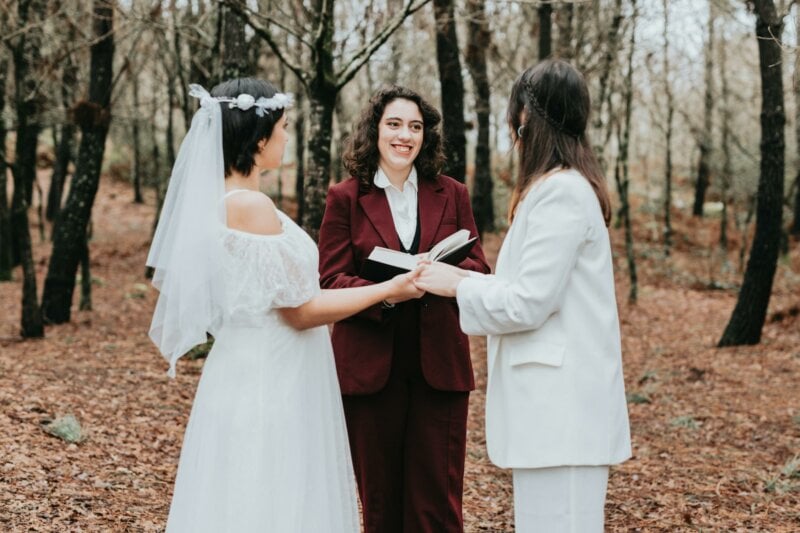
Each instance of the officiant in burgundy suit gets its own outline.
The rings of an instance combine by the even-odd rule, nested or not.
[[[366,533],[419,532],[463,532],[462,501],[468,398],[474,383],[467,336],[460,331],[456,300],[427,294],[409,301],[385,301],[334,325],[332,338],[354,466],[363,510]],[[376,245],[413,254],[422,253],[461,228],[477,234],[466,186],[440,173],[444,161],[439,112],[414,91],[395,85],[378,90],[362,113],[342,157],[351,178],[330,188],[319,238],[321,286],[328,289],[359,286],[373,283],[359,276],[362,264]],[[459,267],[484,273],[490,270],[478,242]]]

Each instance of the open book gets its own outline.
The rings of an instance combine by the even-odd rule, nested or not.
[[[360,277],[377,282],[385,281],[397,275],[413,270],[420,260],[439,261],[453,265],[457,265],[465,259],[478,237],[470,237],[469,230],[461,229],[439,242],[428,252],[424,254],[414,255],[382,247],[375,247],[363,264]]]

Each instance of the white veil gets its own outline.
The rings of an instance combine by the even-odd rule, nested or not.
[[[223,248],[220,233],[226,221],[224,198],[224,169],[220,102],[198,85],[190,85],[190,95],[199,98],[201,106],[194,116],[189,130],[181,145],[172,173],[163,207],[147,260],[147,265],[155,269],[152,283],[160,292],[149,333],[151,338],[170,365],[168,374],[174,378],[176,361],[194,346],[206,342],[208,332],[213,333],[221,325],[225,294],[222,272]]]

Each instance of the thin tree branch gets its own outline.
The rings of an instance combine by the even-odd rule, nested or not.
[[[352,56],[347,64],[337,73],[336,78],[337,88],[340,89],[350,81],[371,57],[391,36],[403,23],[407,17],[413,14],[431,1],[429,0],[422,0],[416,3],[416,0],[408,0],[402,12],[398,15],[376,34],[372,41],[364,46]]]

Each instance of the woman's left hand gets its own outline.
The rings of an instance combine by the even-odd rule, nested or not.
[[[469,275],[467,271],[458,268],[444,263],[436,262],[431,263],[425,262],[421,272],[414,281],[415,285],[420,289],[433,294],[446,297],[455,297],[458,284],[461,280]]]

